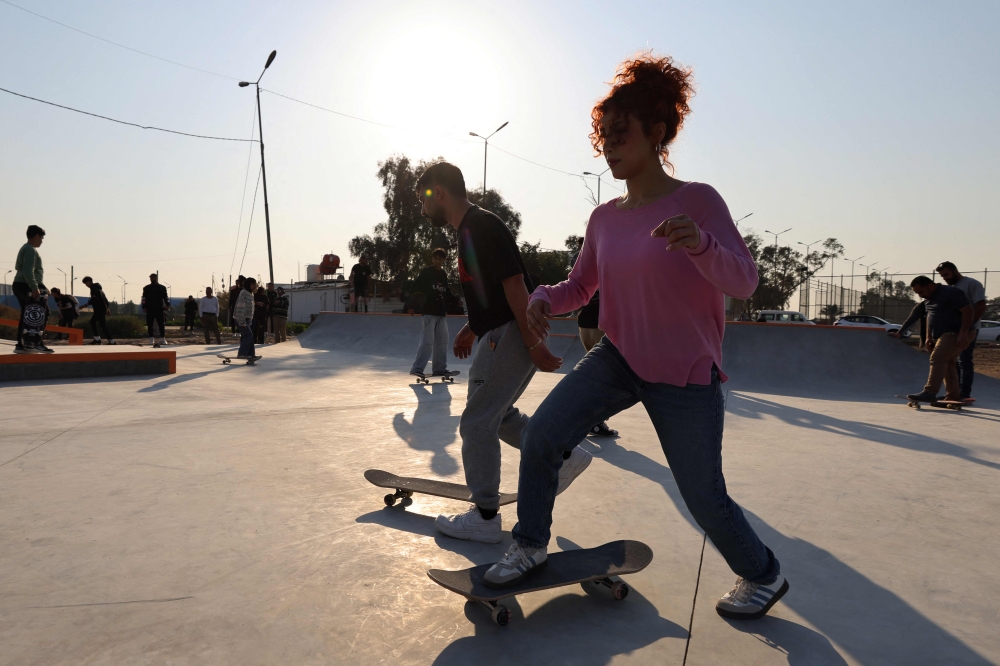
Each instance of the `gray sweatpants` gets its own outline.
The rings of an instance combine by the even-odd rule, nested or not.
[[[500,440],[519,449],[521,444],[521,433],[530,419],[513,406],[528,385],[536,369],[523,342],[516,321],[511,321],[489,332],[481,338],[474,354],[469,376],[468,400],[460,421],[460,434],[462,438],[462,454],[467,484],[472,494],[472,500],[479,508],[499,510],[499,498],[501,451]]]

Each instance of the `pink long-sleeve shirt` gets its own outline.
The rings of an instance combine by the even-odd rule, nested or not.
[[[645,381],[678,385],[711,383],[712,365],[718,367],[722,381],[728,379],[722,371],[722,341],[725,327],[724,294],[745,300],[754,292],[758,282],[757,269],[722,197],[709,185],[689,181],[668,196],[635,210],[619,210],[612,201],[596,208],[591,215],[581,253],[567,280],[552,286],[539,286],[529,300],[548,300],[554,314],[568,313],[586,304],[598,287],[601,292],[600,326],[639,377]],[[649,235],[666,218],[685,213],[696,222],[702,235],[697,248],[668,252],[666,238],[654,238]]]

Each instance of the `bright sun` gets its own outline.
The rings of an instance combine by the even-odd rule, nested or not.
[[[439,21],[427,21],[396,26],[380,32],[369,48],[371,66],[366,81],[370,117],[389,124],[457,136],[467,136],[469,131],[488,133],[507,118],[512,108],[505,68],[498,60],[501,56],[482,36],[481,32],[470,27]]]

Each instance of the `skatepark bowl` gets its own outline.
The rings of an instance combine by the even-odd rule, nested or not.
[[[729,491],[780,562],[792,588],[763,620],[741,623],[720,618],[713,606],[736,578],[690,517],[641,404],[610,419],[620,438],[584,440],[595,461],[555,503],[552,553],[630,539],[647,543],[655,555],[645,570],[623,577],[631,591],[621,602],[577,585],[535,592],[505,602],[513,616],[505,628],[495,625],[485,610],[429,580],[428,569],[459,569],[496,561],[510,544],[518,504],[502,507],[503,541],[497,545],[459,541],[435,533],[434,516],[466,510],[466,504],[422,493],[388,508],[382,490],[364,479],[366,468],[463,484],[459,421],[465,403],[469,365],[449,355],[449,368],[462,371],[454,384],[418,384],[408,373],[417,345],[420,317],[324,313],[293,342],[259,347],[260,363],[223,365],[215,354],[235,352],[234,346],[175,346],[176,374],[0,381],[0,664],[616,664],[987,664],[1000,662],[1000,581],[995,564],[1000,541],[1000,382],[977,375],[974,406],[962,411],[910,409],[893,395],[918,391],[925,381],[928,356],[878,331],[756,324],[727,324],[723,364],[726,374],[725,471]],[[517,406],[530,414],[583,353],[574,320],[555,320],[551,347],[566,360],[559,374],[537,373]],[[502,445],[502,490],[517,491],[519,452]]]

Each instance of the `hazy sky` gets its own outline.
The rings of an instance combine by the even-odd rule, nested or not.
[[[847,254],[901,272],[927,272],[947,258],[964,270],[1000,269],[1000,166],[1000,2],[687,3],[637,0],[623,4],[567,2],[225,2],[9,1],[58,21],[157,56],[239,79],[255,79],[272,48],[279,54],[262,81],[263,88],[402,129],[380,128],[262,93],[275,275],[283,283],[330,251],[350,266],[346,242],[384,219],[376,163],[397,152],[415,159],[443,156],[462,167],[470,188],[482,184],[482,144],[468,139],[469,130],[484,134],[509,121],[490,145],[566,172],[603,171],[588,142],[590,109],[623,58],[648,47],[694,68],[698,89],[691,116],[671,155],[678,177],[714,184],[737,218],[752,212],[746,223],[757,231],[791,228],[782,242],[810,242],[833,235],[845,245]],[[57,267],[96,277],[113,296],[127,279],[128,297],[136,300],[149,272],[158,269],[175,297],[198,291],[224,273],[267,274],[262,195],[258,198],[245,259],[243,253],[259,155],[256,144],[201,140],[118,125],[0,93],[0,273],[11,268],[27,224],[41,224],[49,233],[42,249],[48,286],[63,286]],[[253,88],[237,88],[236,81],[169,64],[88,37],[0,2],[0,87],[131,122],[202,134],[250,138],[254,108]],[[491,148],[486,184],[499,189],[524,217],[522,239],[559,249],[570,233],[581,233],[591,208],[581,179],[538,167]],[[1000,293],[1000,273],[987,284],[991,297]]]

